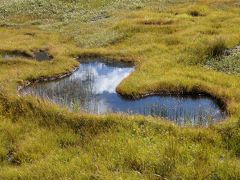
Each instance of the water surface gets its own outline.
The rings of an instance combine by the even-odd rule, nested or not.
[[[22,93],[36,95],[52,101],[58,104],[69,107],[74,110],[84,111],[89,113],[100,114],[111,112],[122,112],[132,114],[138,114],[155,116],[168,118],[168,119],[173,121],[180,125],[208,125],[218,121],[224,118],[225,114],[214,100],[208,97],[199,95],[200,96],[151,96],[136,100],[130,100],[122,97],[116,92],[116,88],[123,79],[127,77],[130,73],[134,71],[134,68],[128,65],[105,62],[98,59],[95,59],[91,61],[83,61],[80,66],[79,69],[70,76],[56,81],[34,84],[24,89]]]
[[[17,58],[24,59],[32,60],[43,61],[48,61],[53,59],[53,56],[48,53],[48,52],[41,50],[33,52],[33,54],[31,55],[27,53],[19,51],[12,51],[0,52],[0,57],[6,60],[17,59]]]

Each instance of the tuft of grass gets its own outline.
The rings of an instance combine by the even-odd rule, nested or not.
[[[211,37],[208,39],[200,37],[199,37],[187,47],[185,47],[186,51],[188,51],[189,52],[187,57],[185,56],[183,56],[184,60],[183,61],[187,62],[189,64],[204,64],[208,59],[217,58],[218,58],[224,55],[224,54],[227,49],[227,44],[225,38],[221,36],[215,36]]]
[[[194,17],[203,16],[203,14],[197,10],[191,10],[190,12],[189,10],[189,15],[193,16]]]
[[[219,57],[223,55],[227,48],[226,42],[223,38],[219,37],[216,37],[214,40],[209,42],[207,46],[208,46],[207,49],[207,54],[209,58],[214,58]]]

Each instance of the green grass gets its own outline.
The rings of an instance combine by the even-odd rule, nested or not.
[[[224,125],[220,130],[213,128],[208,129],[194,128],[179,128],[174,125],[148,117],[129,117],[121,115],[111,115],[100,117],[85,115],[78,115],[66,112],[65,110],[29,99],[27,101],[23,99],[15,100],[1,95],[1,103],[5,107],[1,107],[1,111],[5,113],[5,117],[2,117],[1,130],[1,167],[0,173],[2,178],[15,178],[20,177],[24,179],[37,177],[46,178],[67,178],[92,177],[104,179],[112,179],[113,177],[132,178],[156,178],[161,177],[176,178],[180,177],[185,178],[220,178],[222,179],[239,177],[239,162],[235,158],[231,145],[233,145],[232,136],[224,142],[220,133],[223,129],[225,133],[224,138],[231,133],[237,135],[239,132],[239,125],[234,127],[236,133],[229,129],[224,129]]]
[[[0,52],[13,51],[21,51],[29,54],[40,49],[46,49],[54,56],[54,60],[50,62],[39,62],[18,58],[4,61],[0,56],[0,178],[5,179],[57,178],[88,179],[160,179],[164,178],[173,179],[238,179],[240,175],[240,120],[240,88],[238,72],[238,55],[230,56],[215,62],[226,48],[231,48],[240,43],[239,23],[240,19],[239,2],[232,0],[205,0],[199,1],[181,0],[135,1],[123,0],[65,1],[49,0],[16,0],[6,1],[0,0],[0,39]],[[24,84],[28,80],[34,80],[44,77],[49,77],[70,71],[80,64],[72,57],[83,56],[97,56],[112,58],[118,60],[134,61],[137,70],[121,83],[117,89],[120,94],[136,97],[151,92],[205,92],[225,102],[229,116],[225,121],[207,128],[193,127],[179,127],[163,119],[139,116],[129,116],[118,114],[99,116],[70,112],[47,102],[44,102],[32,97],[21,97],[17,95],[17,87]]]

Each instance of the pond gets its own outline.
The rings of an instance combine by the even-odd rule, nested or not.
[[[39,96],[61,105],[66,106],[73,110],[82,111],[95,114],[103,114],[111,112],[120,112],[134,114],[150,115],[156,117],[163,117],[175,122],[180,125],[197,125],[208,126],[208,125],[219,121],[225,118],[225,113],[217,102],[213,99],[202,95],[190,96],[173,96],[169,95],[165,96],[161,95],[150,96],[136,100],[132,100],[122,97],[116,92],[116,88],[122,80],[128,76],[134,71],[134,67],[127,64],[117,63],[112,63],[95,58],[95,59],[81,61],[79,69],[69,76],[59,80],[41,83],[35,83],[23,89],[21,93],[25,96],[29,94]]]

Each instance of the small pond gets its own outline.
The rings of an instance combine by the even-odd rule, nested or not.
[[[53,56],[48,53],[48,52],[41,50],[37,51],[36,51],[31,54],[25,53],[26,52],[16,51],[10,51],[0,52],[0,57],[6,60],[16,59],[16,58],[32,60],[43,61],[49,61],[53,59]]]
[[[61,105],[66,106],[73,110],[85,111],[85,112],[97,114],[102,114],[110,112],[122,112],[132,114],[137,114],[148,115],[167,118],[175,122],[180,125],[199,125],[208,126],[208,125],[222,120],[225,116],[224,112],[216,101],[208,97],[202,95],[194,96],[165,96],[159,95],[151,96],[135,100],[130,100],[122,97],[116,92],[116,88],[122,80],[134,71],[134,67],[124,64],[104,62],[100,59],[92,59],[87,61],[86,60],[82,61],[79,69],[69,76],[59,80],[55,81],[33,84],[23,89],[21,92],[24,95],[30,94],[39,96]]]

